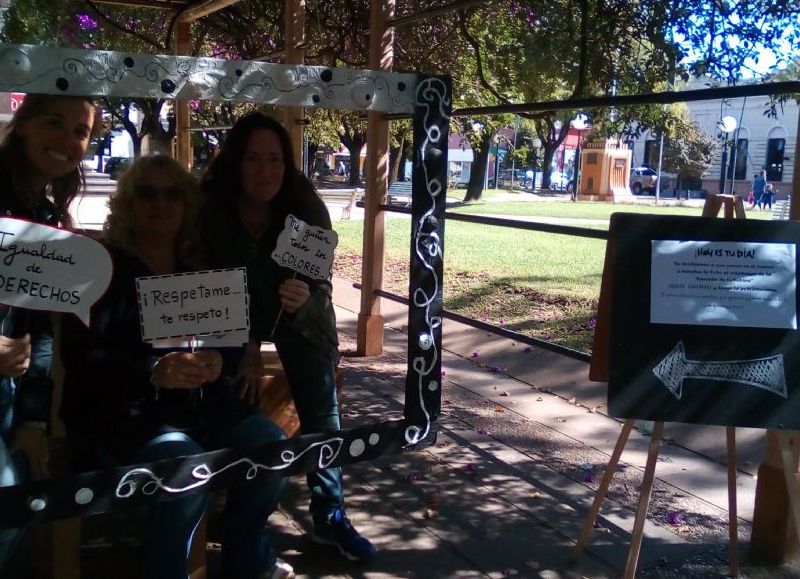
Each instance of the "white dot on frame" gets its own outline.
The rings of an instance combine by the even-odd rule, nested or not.
[[[81,505],[85,505],[91,502],[94,497],[94,492],[90,489],[85,487],[78,490],[75,494],[74,499],[76,503]]]
[[[357,439],[352,441],[350,445],[349,450],[351,456],[356,457],[360,456],[365,451],[366,445],[362,439]]]
[[[374,446],[377,445],[380,440],[380,435],[377,433],[371,433],[368,440],[370,445]]]

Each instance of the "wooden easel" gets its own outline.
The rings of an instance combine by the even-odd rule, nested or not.
[[[631,542],[623,575],[624,579],[633,579],[637,568],[643,535],[643,530],[654,481],[655,467],[663,434],[664,422],[660,421],[654,424],[631,538]],[[595,353],[600,352],[600,362],[590,370],[591,380],[608,381],[610,329],[611,271],[613,250],[609,244],[606,251],[605,272],[601,286],[598,317],[598,331],[595,337]],[[572,562],[578,558],[587,544],[594,523],[607,493],[616,467],[634,424],[633,419],[626,419],[590,509],[584,521],[576,544],[571,555]],[[729,568],[731,577],[739,577],[736,475],[736,458],[735,427],[726,427],[727,472],[729,527]],[[795,476],[796,470],[792,446],[793,440],[785,433],[777,432],[782,463],[796,529],[800,530],[800,493]],[[724,219],[747,218],[741,196],[735,195],[711,194],[707,199],[703,209],[702,217],[718,217],[720,210],[724,208]]]

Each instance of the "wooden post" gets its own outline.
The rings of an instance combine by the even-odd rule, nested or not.
[[[797,532],[792,521],[789,492],[787,486],[787,474],[784,467],[779,438],[782,433],[770,429],[767,433],[765,461],[760,465],[758,471],[751,539],[751,553],[754,558],[768,564],[779,564],[800,554]],[[798,467],[797,438],[794,433],[792,474],[797,482],[796,472]]]
[[[729,539],[729,568],[731,577],[739,577],[738,535],[738,514],[736,481],[737,475],[737,469],[735,435],[735,427],[728,426],[726,431],[728,497]]]
[[[777,432],[768,431],[766,456],[758,471],[751,540],[751,550],[753,557],[771,564],[780,564],[800,553],[800,544],[797,531],[791,521],[790,505],[786,482],[788,473],[784,473]],[[800,164],[794,159],[792,189],[790,195],[790,220],[800,220]],[[797,479],[798,455],[797,434],[792,432],[793,466],[792,475]],[[795,151],[800,150],[800,119],[798,119],[798,129]]]
[[[643,535],[645,521],[655,477],[655,468],[663,433],[664,423],[656,420],[650,441],[648,455],[640,491],[640,496],[631,537],[631,543],[623,575],[624,579],[633,579],[637,568]]]
[[[388,148],[389,124],[380,113],[368,112],[365,209],[364,222],[361,302],[358,320],[357,353],[363,356],[377,355],[383,352],[384,331],[379,298],[374,294],[375,290],[382,289],[384,257],[385,214],[379,207],[386,199],[388,185],[389,163]],[[395,0],[371,0],[370,11],[370,43],[369,66],[372,70],[391,70],[393,65],[393,51],[394,33],[393,28],[387,28],[387,22],[394,14]]]
[[[571,553],[570,559],[572,562],[576,561],[584,549],[588,541],[593,526],[611,483],[615,470],[634,424],[634,419],[627,419],[624,423],[611,457],[605,469],[604,474],[589,512],[583,523],[577,542]]]
[[[190,169],[193,161],[191,142],[191,135],[189,131],[189,103],[184,100],[175,100],[174,104],[176,120],[176,146],[175,157],[185,168]],[[175,32],[175,52],[179,55],[189,55],[191,51],[191,22],[181,20],[176,23]]]
[[[305,38],[305,0],[285,0],[285,28],[284,35],[285,41],[284,64],[304,64],[305,52],[304,44]],[[302,169],[304,137],[304,127],[303,122],[304,116],[303,107],[284,107],[284,126],[291,137],[296,165]]]

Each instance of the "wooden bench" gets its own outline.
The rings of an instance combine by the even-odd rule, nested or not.
[[[100,548],[93,549],[97,554],[93,557],[92,569],[83,569],[83,540],[87,527],[91,528],[96,540],[115,533],[115,521],[120,517],[100,515],[107,521],[94,521],[87,526],[82,518],[68,518],[34,528],[31,539],[37,554],[35,574],[38,579],[88,579],[112,576],[116,579],[137,578],[135,550],[131,545],[122,545],[129,552],[122,554],[123,550],[106,548],[105,561]],[[271,419],[290,437],[299,435],[300,427],[291,392],[277,353],[273,344],[262,344],[262,385],[267,395],[262,397],[260,409],[263,414]],[[204,516],[194,535],[188,562],[188,573],[192,579],[205,579],[207,572],[208,523]],[[56,420],[53,425],[56,436],[51,442],[51,461],[54,473],[63,473],[68,471],[68,453],[62,425]],[[53,406],[58,409],[60,401],[60,386],[63,369],[56,362],[53,371],[57,386]],[[341,407],[342,379],[338,367],[335,371],[338,398]],[[108,566],[115,565],[115,571],[109,575]]]
[[[788,220],[790,213],[790,200],[780,200],[772,202],[772,209],[771,220]]]
[[[320,196],[328,207],[341,207],[342,212],[340,220],[350,220],[352,209],[355,205],[358,198],[363,195],[363,190],[358,188],[352,189],[326,189],[319,192]]]
[[[412,197],[412,185],[411,181],[394,181],[390,186],[387,195],[387,203],[390,205],[396,205],[405,207],[409,207],[411,205]]]

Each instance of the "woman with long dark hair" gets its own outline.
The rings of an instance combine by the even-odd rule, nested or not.
[[[172,344],[153,344],[142,341],[136,286],[136,278],[189,272],[202,263],[195,225],[200,199],[197,182],[176,160],[160,155],[137,159],[119,180],[117,192],[111,200],[105,231],[114,265],[112,280],[104,296],[92,306],[88,330],[76,317],[65,317],[60,348],[65,371],[62,413],[76,467],[82,471],[191,455],[223,448],[247,448],[285,439],[284,433],[272,422],[237,397],[234,378],[237,356],[229,373],[220,350],[179,348]],[[241,579],[287,579],[294,576],[291,566],[275,557],[265,525],[286,483],[286,478],[274,478],[227,491],[220,564],[223,576]],[[188,546],[207,501],[202,493],[162,502],[150,508],[145,533],[142,577],[149,579],[186,579]]]
[[[24,100],[6,129],[0,145],[0,216],[20,218],[42,224],[70,226],[69,206],[83,183],[82,162],[96,124],[96,107],[86,98],[29,94]],[[52,333],[49,313],[0,306],[0,486],[18,485],[32,477],[43,477],[47,471],[46,431],[49,420],[53,385],[50,375],[52,352]],[[0,575],[21,532],[17,529],[0,529]]]
[[[311,183],[296,167],[290,137],[279,122],[257,111],[239,119],[228,134],[220,152],[211,163],[202,181],[206,204],[201,225],[212,267],[246,267],[251,305],[251,339],[242,369],[244,391],[252,400],[257,397],[261,341],[274,341],[293,396],[303,434],[336,431],[340,425],[334,370],[338,359],[338,343],[330,282],[312,279],[280,267],[270,256],[289,213],[310,225],[330,229],[331,221],[327,209]],[[327,468],[310,473],[306,479],[311,492],[310,508],[313,518],[312,540],[337,547],[350,560],[369,560],[375,555],[375,546],[354,529],[344,511],[341,468]]]

